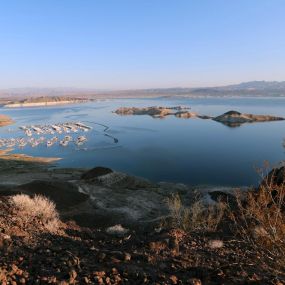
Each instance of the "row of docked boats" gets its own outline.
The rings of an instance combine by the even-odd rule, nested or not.
[[[46,125],[39,125],[21,126],[19,130],[23,131],[26,137],[9,138],[0,138],[0,148],[6,147],[7,148],[16,147],[23,148],[28,145],[34,147],[39,145],[44,144],[48,147],[58,144],[65,147],[72,143],[79,146],[85,143],[88,139],[83,135],[79,135],[80,133],[78,132],[86,132],[92,129],[91,127],[87,125],[80,122],[64,122],[66,123],[61,123]],[[76,132],[78,135],[75,135]]]
[[[35,147],[42,144],[46,144],[47,147],[51,147],[57,143],[61,144],[60,145],[65,147],[69,145],[69,143],[73,143],[79,146],[83,144],[88,140],[85,136],[79,136],[75,138],[69,135],[68,135],[61,139],[57,136],[54,136],[48,139],[42,136],[37,138],[32,137],[28,138],[0,138],[0,148],[7,147],[5,148],[16,147],[23,148],[28,145],[34,147]]]
[[[82,131],[86,132],[91,130],[92,128],[89,126],[80,122],[68,122],[64,123],[60,123],[47,125],[41,125],[21,126],[20,128],[25,134],[27,136],[32,138],[33,134],[39,135],[48,134],[54,135],[55,134],[72,133],[76,133],[80,131]]]

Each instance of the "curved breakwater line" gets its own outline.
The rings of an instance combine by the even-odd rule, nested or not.
[[[82,121],[83,123],[87,123],[97,125],[104,127],[103,133],[104,131],[104,136],[108,137],[113,139],[115,144],[117,144],[119,142],[118,138],[115,137],[107,133],[106,133],[110,128],[109,126],[99,123],[88,121]]]

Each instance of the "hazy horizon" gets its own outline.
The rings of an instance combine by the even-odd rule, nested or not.
[[[200,86],[202,85],[194,86],[175,86],[163,87],[155,86],[157,87],[137,88],[113,89],[112,88],[108,89],[107,88],[103,89],[89,87],[85,87],[63,86],[41,86],[43,87],[37,86],[30,86],[16,87],[0,88],[0,91],[9,91],[13,90],[17,91],[28,90],[67,90],[74,91],[79,90],[77,91],[103,92],[130,91],[137,90],[168,89],[187,89],[212,88],[216,88],[232,86],[237,86],[241,84],[252,83],[285,83],[285,80],[278,81],[274,80],[275,81],[260,80],[256,80],[254,81],[234,82],[224,85],[216,85]]]
[[[281,0],[268,1],[260,0],[231,2],[223,0],[212,1],[208,0],[200,1],[135,1],[126,0],[118,1],[110,0],[102,2],[88,1],[58,1],[52,0],[47,2],[10,0],[2,4],[0,14],[1,54],[0,89],[19,88],[80,88],[103,90],[116,90],[185,87],[204,87],[221,86],[256,80],[277,81],[284,81],[285,54],[285,39],[281,32],[285,26],[285,3]]]

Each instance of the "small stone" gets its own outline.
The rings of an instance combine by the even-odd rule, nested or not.
[[[95,277],[95,282],[96,280],[98,284],[103,284],[104,282],[102,278],[98,276]]]
[[[129,231],[130,230],[125,228],[120,224],[116,225],[115,225],[106,229],[106,231],[108,234],[116,236],[121,237],[125,236]]]
[[[175,275],[172,275],[171,274],[170,279],[172,283],[173,284],[177,284],[178,283],[178,279]]]
[[[119,263],[122,261],[114,257],[111,257],[111,261],[114,263]]]
[[[106,258],[106,254],[104,253],[100,253],[99,255],[99,259],[102,260],[104,260]]]
[[[88,277],[84,276],[86,277],[83,277],[83,281],[87,284],[89,283],[89,281]]]
[[[104,277],[106,275],[105,271],[95,271],[93,274],[100,277]]]
[[[212,249],[216,249],[221,248],[225,245],[224,244],[222,240],[210,240],[208,244],[208,246]]]
[[[124,258],[125,261],[130,261],[131,259],[131,254],[127,253],[125,253]]]
[[[188,280],[188,284],[193,285],[202,285],[202,283],[200,279],[195,278],[191,278]]]
[[[65,281],[62,281],[58,284],[61,285],[67,285],[69,284]]]
[[[77,272],[74,270],[72,270],[69,272],[70,278],[76,279],[77,275]]]

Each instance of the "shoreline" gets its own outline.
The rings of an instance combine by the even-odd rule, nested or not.
[[[2,127],[10,125],[15,123],[10,117],[6,115],[0,114],[0,127]]]
[[[55,157],[38,157],[30,156],[25,154],[17,153],[9,153],[14,150],[11,147],[10,149],[0,150],[0,160],[13,161],[25,162],[38,163],[48,164],[54,162],[61,160],[63,158]]]
[[[82,103],[86,103],[90,100],[64,100],[66,101],[44,102],[26,103],[11,103],[3,105],[3,108],[19,108],[36,107],[42,107],[51,106],[62,105],[75,104]]]

